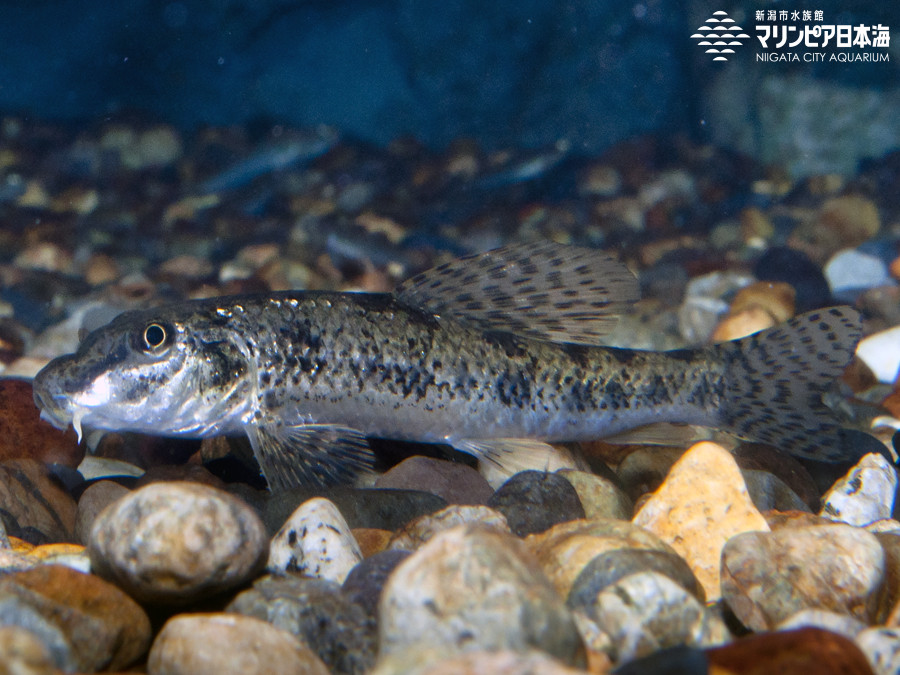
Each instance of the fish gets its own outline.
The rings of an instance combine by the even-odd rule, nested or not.
[[[85,337],[74,354],[54,358],[33,379],[34,400],[43,418],[60,428],[117,430],[171,436],[246,435],[272,491],[350,482],[374,467],[369,437],[445,444],[500,466],[518,456],[547,450],[549,443],[603,438],[653,423],[670,422],[708,426],[786,449],[799,456],[834,462],[848,457],[838,418],[821,399],[850,360],[861,334],[860,313],[849,307],[825,307],[737,341],[663,352],[604,346],[600,343],[639,294],[637,280],[625,265],[606,252],[551,242],[518,244],[450,260],[401,283],[393,293],[372,294],[319,291],[292,291],[205,299],[125,312]]]

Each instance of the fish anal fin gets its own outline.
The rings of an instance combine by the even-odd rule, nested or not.
[[[451,445],[458,450],[473,455],[480,460],[479,470],[488,482],[496,489],[511,476],[524,470],[553,471],[564,468],[587,469],[587,464],[583,459],[568,448],[555,446],[539,440],[529,439],[501,438],[499,439],[469,439],[453,441]]]
[[[248,434],[254,453],[271,490],[277,492],[303,486],[329,487],[335,485],[351,483],[358,474],[373,470],[374,456],[364,435],[358,429],[337,425],[311,424],[291,426],[278,423],[248,427]]]
[[[456,259],[421,273],[402,283],[394,292],[400,302],[440,315],[448,315],[484,330],[510,333],[547,341],[587,344],[596,344],[614,328],[620,314],[639,297],[639,287],[636,279],[626,266],[601,251],[547,241],[535,244],[516,244]]]

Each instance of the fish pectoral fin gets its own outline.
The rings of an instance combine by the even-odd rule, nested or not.
[[[476,456],[480,461],[480,471],[492,486],[497,487],[514,474],[525,470],[554,471],[563,468],[587,469],[587,465],[582,458],[566,447],[555,446],[540,440],[508,438],[498,439],[466,439],[451,442],[451,446],[458,450]]]
[[[486,331],[504,332],[546,341],[588,344],[596,344],[614,328],[620,314],[639,297],[638,281],[624,264],[597,250],[548,242],[537,244],[517,244],[454,260],[421,273],[400,284],[394,292],[400,302],[439,315],[447,315]]]
[[[714,429],[692,425],[666,422],[656,422],[631,429],[609,436],[605,436],[599,439],[606,443],[620,445],[628,445],[632,444],[670,446],[681,446],[686,447],[702,440],[717,440],[721,434],[717,434]]]
[[[373,470],[374,456],[364,435],[359,430],[339,425],[311,424],[292,426],[274,423],[267,425],[252,426],[248,428],[248,434],[253,450],[271,490],[275,492],[303,486],[329,487],[334,485],[351,483],[356,475]]]

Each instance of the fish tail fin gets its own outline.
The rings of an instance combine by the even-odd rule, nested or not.
[[[822,396],[842,373],[852,357],[861,335],[861,319],[857,310],[842,306],[808,312],[780,325],[742,339],[716,346],[726,368],[726,400],[720,422],[722,428],[742,438],[770,444],[805,458],[834,462],[850,459],[854,453],[848,448],[836,413],[824,403]]]

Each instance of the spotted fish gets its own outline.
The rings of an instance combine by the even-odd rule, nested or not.
[[[743,438],[771,443],[804,457],[835,461],[848,455],[834,415],[821,396],[850,360],[860,335],[860,316],[848,306],[819,310],[735,342],[666,353],[598,346],[624,308],[638,297],[637,281],[624,265],[598,251],[550,243],[515,245],[448,262],[406,281],[390,294],[291,292],[223,297],[126,312],[86,337],[75,354],[56,358],[34,377],[34,395],[43,417],[59,427],[90,428],[190,437],[246,434],[271,489],[348,481],[373,463],[367,436],[447,444],[478,457],[501,463],[511,455],[545,449],[548,442],[595,439],[656,422],[680,422],[719,428]]]

